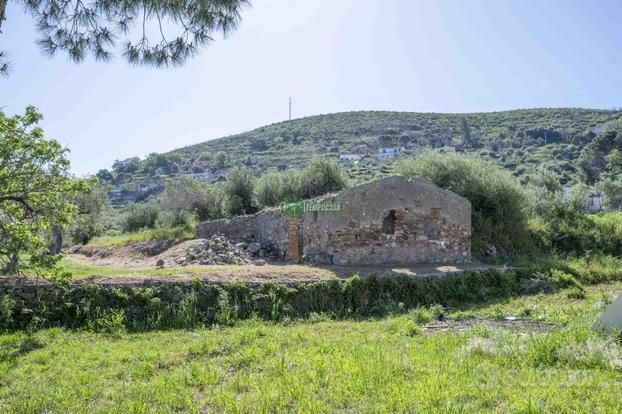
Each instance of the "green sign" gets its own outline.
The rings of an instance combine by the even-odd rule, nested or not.
[[[304,207],[304,212],[341,212],[341,203],[336,202],[330,203],[309,203],[305,202]]]
[[[307,212],[318,212],[322,213],[333,212],[341,212],[342,208],[341,203],[337,202],[328,203],[314,202],[306,202],[302,200],[288,203],[283,203],[280,207],[281,213],[290,217],[300,217]]]
[[[301,200],[299,201],[287,203],[283,203],[280,207],[281,213],[290,217],[301,217],[304,213],[304,201]]]

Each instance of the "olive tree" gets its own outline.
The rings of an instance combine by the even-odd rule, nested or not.
[[[527,228],[528,210],[528,195],[518,182],[510,173],[498,166],[475,157],[455,153],[443,154],[429,150],[413,158],[406,158],[399,161],[396,167],[397,172],[407,177],[420,177],[428,180],[440,187],[451,191],[468,199],[472,206],[473,241],[472,248],[475,254],[480,255],[484,252],[485,246],[490,241],[509,253],[527,247],[528,242]]]
[[[221,218],[223,217],[223,197],[220,191],[217,187],[203,183],[194,178],[183,175],[180,179],[167,181],[162,202],[163,209],[173,217],[173,224],[178,225],[185,224],[185,220],[188,215],[193,216],[200,221]]]
[[[224,187],[225,204],[228,214],[233,216],[238,215],[250,214],[257,211],[254,199],[254,190],[256,181],[253,175],[244,167],[236,167],[228,174]]]
[[[71,177],[69,173],[70,164],[67,155],[68,151],[56,140],[45,140],[43,130],[36,124],[43,116],[32,107],[28,107],[23,115],[9,117],[0,111],[0,274],[17,274],[26,271],[48,276],[59,275],[59,269],[56,265],[60,256],[49,254],[44,235],[44,231],[54,225],[59,226],[68,225],[77,211],[76,205],[71,201],[74,196],[84,189],[84,183]]]

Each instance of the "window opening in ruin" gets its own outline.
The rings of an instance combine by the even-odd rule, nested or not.
[[[382,226],[382,232],[385,234],[395,234],[395,225],[397,217],[396,214],[396,210],[392,209],[393,210],[390,210],[388,215],[384,218]]]

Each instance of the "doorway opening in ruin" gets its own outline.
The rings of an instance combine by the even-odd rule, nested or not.
[[[382,232],[385,234],[395,234],[395,226],[397,218],[397,214],[395,209],[391,209],[388,215],[384,218],[382,226]]]

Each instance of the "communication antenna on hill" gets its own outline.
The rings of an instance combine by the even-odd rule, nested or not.
[[[292,114],[291,110],[292,100],[290,95],[289,100],[289,121],[291,121],[291,114]]]

